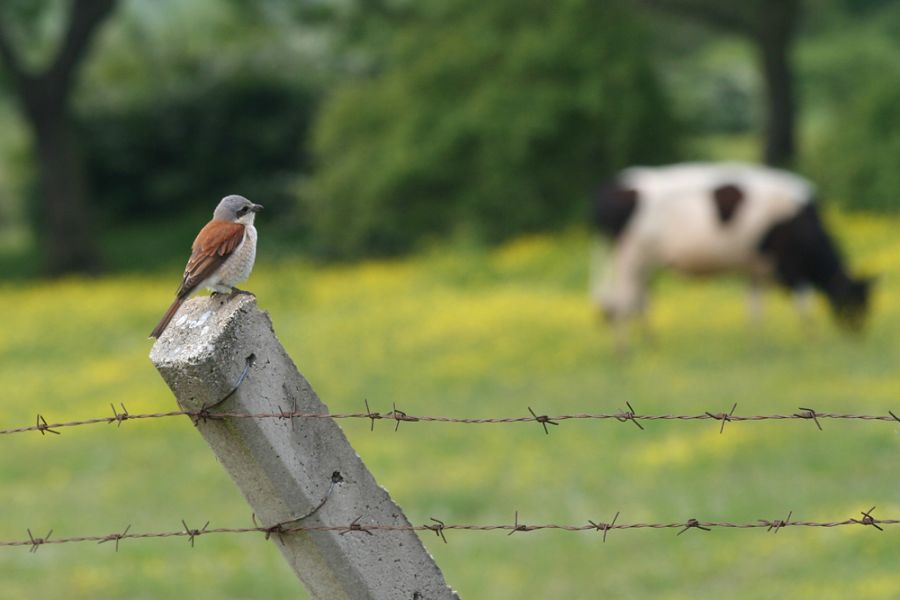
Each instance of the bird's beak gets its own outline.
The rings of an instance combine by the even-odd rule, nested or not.
[[[252,212],[257,213],[263,210],[263,206],[259,204],[252,204],[251,209]]]

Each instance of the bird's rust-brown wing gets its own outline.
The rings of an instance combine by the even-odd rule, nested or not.
[[[180,297],[188,295],[217,269],[240,244],[244,235],[244,224],[213,220],[208,223],[200,232],[193,242],[192,253],[185,270],[183,280],[176,294]]]

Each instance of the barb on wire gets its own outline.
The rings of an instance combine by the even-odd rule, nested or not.
[[[441,538],[446,545],[447,541],[444,533],[445,525],[444,521],[431,517],[429,519],[435,523],[432,525],[427,525],[423,526],[430,530],[435,532],[437,536]]]
[[[629,410],[627,412],[623,411],[616,415],[616,419],[621,422],[626,422],[630,420],[632,422],[640,429],[643,430],[644,428],[638,421],[634,410],[630,403],[626,401],[626,406],[627,404]]]
[[[691,518],[684,524],[684,528],[679,531],[677,535],[679,536],[687,531],[692,528],[699,529],[705,531],[711,531],[710,527],[703,526],[696,518]]]
[[[789,511],[786,519],[782,520],[768,521],[764,520],[760,520],[760,522],[768,526],[767,531],[771,531],[777,534],[780,529],[787,526],[791,524],[790,521],[792,515],[792,511]]]
[[[212,413],[208,407],[204,406],[198,410],[190,413],[189,416],[191,417],[192,423],[196,426],[201,422],[205,423],[211,420],[223,420],[225,417],[221,415]]]
[[[821,431],[823,430],[821,425],[818,420],[816,411],[810,408],[798,407],[805,413],[801,413],[794,415],[800,418],[808,419],[812,419],[815,423],[818,429]]]
[[[610,523],[603,523],[605,522],[596,523],[593,521],[589,520],[588,523],[595,528],[598,532],[602,530],[603,532],[602,540],[605,544],[606,540],[608,531],[614,527],[620,513],[617,511]]]
[[[385,416],[396,420],[396,423],[394,431],[396,432],[398,429],[401,421],[417,422],[421,419],[418,417],[408,415],[403,411],[397,409],[394,402],[392,411]],[[374,426],[374,419],[373,424]]]
[[[202,535],[207,533],[207,529],[209,525],[209,521],[206,522],[204,526],[200,529],[191,529],[186,523],[184,519],[182,519],[182,523],[185,531],[188,537],[191,546],[193,549],[195,541],[195,537]]]
[[[111,541],[115,541],[115,552],[118,552],[119,546],[119,541],[126,537],[131,527],[131,523],[120,533],[113,533],[108,535],[103,539],[98,541],[98,544],[102,544]]]
[[[348,533],[355,532],[363,532],[370,536],[374,534],[369,530],[373,527],[366,527],[359,523],[359,522],[362,517],[362,514],[354,519],[351,523],[340,531],[339,535],[343,536]]]
[[[371,421],[370,431],[374,431],[375,420],[383,418],[381,414],[377,412],[372,412],[369,407],[368,401],[369,400],[365,399],[366,414],[365,415],[367,419],[368,417]]]
[[[259,528],[265,535],[265,539],[268,540],[275,533],[283,544],[283,534],[288,533],[289,532],[284,522],[277,523],[274,525],[266,527],[260,525],[256,519],[255,513],[251,514],[251,519],[255,527]]]
[[[126,539],[186,537],[192,545],[199,535],[261,533],[269,537],[273,534],[280,535],[297,532],[335,532],[342,536],[356,531],[370,535],[403,531],[434,532],[446,542],[445,532],[451,530],[479,532],[507,531],[509,536],[517,532],[527,532],[541,530],[557,530],[571,532],[604,532],[604,539],[609,530],[664,529],[679,529],[678,536],[690,529],[709,531],[717,528],[747,530],[752,529],[763,529],[776,532],[785,526],[831,528],[849,526],[874,527],[882,532],[886,526],[900,525],[900,519],[877,519],[871,515],[875,507],[861,512],[862,518],[850,518],[839,521],[814,522],[810,521],[791,521],[791,512],[785,520],[759,519],[751,522],[703,521],[693,518],[683,522],[633,523],[618,523],[618,511],[610,523],[597,523],[590,521],[583,525],[565,524],[544,524],[528,525],[519,522],[516,511],[514,524],[451,524],[432,517],[431,522],[419,525],[401,524],[361,524],[361,515],[348,524],[338,525],[291,525],[284,523],[266,527],[254,522],[254,527],[232,528],[209,528],[209,521],[201,529],[193,529],[182,520],[182,528],[177,530],[147,533],[130,532],[130,526],[120,532],[108,534],[51,539],[52,529],[43,538],[36,538],[28,528],[28,539],[7,541],[0,541],[0,547],[28,547],[30,552],[35,552],[41,545],[87,542],[101,543]]]
[[[120,427],[122,423],[130,418],[130,415],[124,404],[125,403],[119,403],[122,411],[120,414],[117,410],[114,404],[110,402],[110,406],[112,410],[113,416],[108,422],[109,423],[117,422],[117,427]]]
[[[279,407],[279,411],[280,419],[285,420],[290,420],[292,432],[296,432],[296,418],[294,415],[298,413],[297,397],[291,397],[291,409],[287,411]],[[286,383],[282,383],[282,387],[286,397],[290,396]]]
[[[37,414],[36,423],[35,428],[41,433],[42,437],[46,432],[55,434],[60,436],[60,432],[52,429],[45,419],[41,414]]]
[[[29,538],[30,547],[29,552],[32,553],[36,553],[40,546],[49,542],[53,529],[49,530],[47,534],[42,538],[41,537],[35,538],[32,533],[29,527],[27,531]]]
[[[511,535],[515,533],[520,531],[524,532],[533,531],[536,527],[529,526],[518,522],[518,511],[515,511],[514,524],[511,530],[508,535]]]
[[[549,431],[547,427],[548,423],[550,425],[558,426],[560,424],[558,422],[551,420],[550,416],[544,415],[537,415],[529,405],[528,409],[531,414],[536,422],[540,423],[543,427],[545,434],[549,435]]]
[[[705,413],[709,416],[714,419],[721,420],[722,422],[720,429],[720,434],[724,432],[724,427],[726,422],[730,421],[738,404],[735,402],[732,407],[729,413],[719,413],[715,414],[710,412]]]
[[[874,527],[880,531],[883,531],[883,528],[878,525],[879,521],[872,517],[871,513],[876,509],[875,505],[867,511],[861,511],[863,518],[859,520],[853,519],[857,522],[863,525],[869,525]]]
[[[122,413],[113,408],[113,414],[108,416],[63,422],[49,423],[40,413],[34,425],[0,429],[0,436],[33,431],[58,434],[58,429],[104,423],[120,423],[126,420],[131,421],[186,416],[197,422],[212,419],[327,419],[366,419],[371,421],[370,429],[374,430],[375,420],[394,419],[396,432],[401,422],[453,423],[466,425],[540,423],[548,434],[547,424],[557,425],[565,420],[615,420],[619,422],[631,422],[641,429],[645,429],[639,421],[673,421],[677,422],[711,420],[721,421],[720,432],[724,432],[724,423],[729,422],[753,422],[773,420],[813,420],[818,428],[822,431],[821,419],[900,422],[896,412],[890,411],[883,415],[819,412],[809,408],[801,408],[799,412],[788,414],[735,415],[736,405],[727,413],[707,411],[696,414],[636,414],[631,404],[626,402],[628,410],[608,413],[579,413],[555,415],[538,415],[529,407],[530,416],[496,417],[456,417],[436,415],[412,415],[396,408],[387,413],[372,411],[366,400],[366,412],[334,413],[301,412],[293,405],[291,412],[279,407],[279,411],[254,413],[210,410],[222,402],[222,400],[193,411],[185,410],[138,414],[129,413],[121,403]]]

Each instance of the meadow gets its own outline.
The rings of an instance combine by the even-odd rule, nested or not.
[[[694,282],[664,275],[656,284],[652,322],[656,338],[619,357],[587,301],[591,238],[581,231],[527,238],[491,250],[448,244],[402,259],[323,267],[294,258],[268,259],[264,240],[257,269],[248,283],[298,366],[333,411],[390,410],[392,402],[409,413],[461,416],[515,416],[528,414],[618,410],[628,401],[641,413],[726,411],[737,401],[739,414],[794,412],[801,406],[827,411],[883,414],[900,409],[900,218],[832,214],[830,219],[855,269],[880,275],[873,318],[865,337],[849,338],[835,330],[821,301],[808,328],[799,321],[788,298],[774,291],[766,295],[765,323],[757,328],[747,320],[743,286],[737,281]],[[608,521],[617,510],[622,521],[749,520],[764,519],[842,520],[876,505],[875,517],[900,516],[900,424],[827,420],[821,432],[809,421],[730,423],[720,435],[718,422],[652,422],[642,431],[628,423],[566,421],[546,435],[538,425],[403,424],[395,433],[391,423],[340,423],[366,463],[415,524],[436,516],[448,522],[511,523],[515,509],[525,523]],[[623,597],[674,598],[895,598],[900,596],[900,531],[853,528],[691,532],[613,531],[604,545],[597,533],[536,532],[516,534],[448,532],[446,545],[433,534],[422,538],[461,597],[494,599]],[[187,418],[72,428],[59,435],[0,435],[0,541],[53,532],[55,536],[179,528],[182,518],[192,525],[243,526],[250,523],[250,510]],[[0,291],[0,428],[33,423],[38,411],[51,421],[107,415],[110,403],[124,403],[131,412],[172,410],[176,402],[149,362],[147,333],[171,300],[181,265],[155,273],[1,284]],[[260,535],[200,537],[193,550],[184,538],[122,542],[117,554],[111,544],[43,546],[33,555],[24,548],[0,548],[0,598],[303,598],[303,592],[273,545]]]

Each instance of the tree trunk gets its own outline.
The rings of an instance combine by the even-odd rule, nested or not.
[[[116,4],[116,0],[71,0],[67,22],[58,52],[46,68],[37,73],[29,73],[24,67],[0,21],[0,62],[9,72],[9,79],[20,102],[22,111],[33,133],[38,162],[41,206],[39,221],[41,226],[41,242],[47,270],[52,274],[80,271],[87,272],[96,270],[99,264],[84,170],[69,105],[78,70],[99,27],[110,15]]]
[[[765,127],[764,160],[767,164],[775,166],[790,166],[795,156],[795,103],[793,81],[793,73],[790,56],[798,9],[796,0],[767,0],[761,14],[761,27],[757,34],[757,40],[765,85],[766,121]]]
[[[26,112],[34,137],[38,160],[41,209],[38,219],[46,268],[50,274],[60,274],[70,272],[94,272],[99,266],[97,247],[94,236],[93,219],[90,211],[83,165],[71,117],[64,106],[45,105],[38,108],[31,106]]]
[[[734,2],[719,0],[643,0],[644,4],[694,20],[725,32],[748,38],[757,47],[765,90],[765,121],[763,158],[766,164],[777,166],[790,166],[795,156],[795,119],[794,74],[790,58],[790,54],[801,9],[800,0],[761,0]]]

